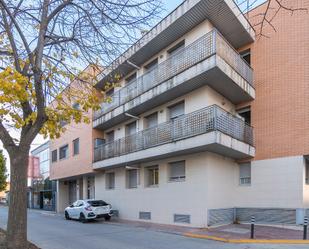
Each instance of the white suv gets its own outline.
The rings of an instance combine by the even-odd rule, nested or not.
[[[105,218],[105,220],[110,220],[110,219],[112,215],[112,206],[102,200],[96,200],[91,199],[87,200],[78,200],[71,205],[65,209],[65,217],[67,220],[72,219],[77,219],[84,223],[88,220],[92,219],[101,218]]]

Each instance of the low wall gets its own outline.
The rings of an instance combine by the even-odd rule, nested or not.
[[[292,225],[301,224],[304,217],[304,215],[309,216],[309,209],[295,209],[273,208],[245,208],[237,207],[235,208],[213,209],[208,210],[208,226],[216,226],[226,224],[230,224],[235,222],[240,223],[250,223],[252,215],[253,217],[254,215],[256,224],[261,224]]]

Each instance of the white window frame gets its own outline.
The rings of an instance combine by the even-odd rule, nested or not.
[[[239,166],[239,185],[242,186],[251,186],[252,179],[252,175],[251,162],[246,162],[248,163],[240,163]],[[245,169],[241,170],[242,167],[249,167],[249,169],[250,173],[246,175],[242,176],[241,173],[242,175],[241,171],[246,171],[244,170]]]
[[[159,165],[152,165],[154,166],[145,167],[145,176],[146,187],[155,187],[159,186],[160,176]],[[158,176],[157,181],[158,181],[156,184],[156,173],[154,172],[157,172]],[[151,181],[151,179],[151,171],[153,171],[153,176]]]

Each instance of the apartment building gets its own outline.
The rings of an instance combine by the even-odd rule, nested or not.
[[[50,143],[50,156],[51,160],[50,165],[50,179],[56,182],[57,187],[56,200],[56,210],[59,212],[63,211],[68,205],[73,203],[76,199],[90,199],[95,197],[94,172],[92,166],[94,145],[94,141],[99,144],[103,135],[92,128],[92,123],[86,124],[88,123],[67,123],[63,122],[62,126],[66,129],[60,138],[51,140]],[[75,89],[79,87],[81,91],[83,90],[82,85],[77,80],[73,80],[71,86]],[[94,75],[96,70],[94,67],[90,66],[84,70],[84,73]],[[79,108],[78,103],[73,101],[71,106],[74,108]],[[92,112],[89,112],[88,115],[91,120],[92,117]]]
[[[309,16],[304,13],[294,13],[292,17],[281,11],[274,22],[279,26],[274,34],[267,26],[264,32],[271,33],[270,39],[257,39],[253,26],[259,22],[257,14],[265,8],[264,4],[251,11],[247,17],[243,15],[233,1],[186,0],[103,71],[96,87],[101,90],[119,74],[121,78],[116,87],[106,92],[112,101],[101,104],[101,110],[94,112],[92,125],[72,125],[62,137],[52,142],[54,157],[51,167],[52,176],[58,180],[59,211],[77,198],[99,198],[111,203],[121,218],[169,224],[203,227],[231,222],[235,219],[246,222],[251,215],[255,215],[261,222],[292,223],[299,222],[309,207],[309,195],[306,183],[306,156],[309,151],[305,122],[307,98],[306,83],[307,78],[305,58],[308,53],[308,34],[303,23]],[[79,138],[80,153],[75,157],[74,140]],[[93,190],[91,195],[85,194],[90,185]],[[307,4],[304,0],[296,4]],[[59,158],[54,154],[59,151]]]
[[[50,180],[50,175],[49,171],[50,167],[50,149],[49,151],[50,142],[48,141],[37,147],[30,152],[32,156],[39,159],[39,177],[36,179],[32,179],[31,184],[31,193],[30,208],[38,209],[42,209],[51,211],[55,211],[56,195],[56,182]]]

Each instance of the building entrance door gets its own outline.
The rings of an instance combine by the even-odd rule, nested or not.
[[[77,194],[76,181],[69,181],[69,203],[70,205],[77,200]]]
[[[43,209],[44,203],[44,193],[43,192],[39,192],[39,203],[40,209]]]

